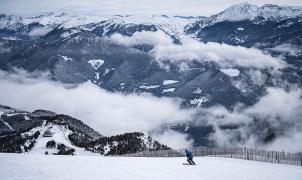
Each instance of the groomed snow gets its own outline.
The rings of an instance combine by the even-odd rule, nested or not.
[[[195,158],[197,165],[195,166],[182,165],[186,158],[133,158],[121,157],[65,156],[28,155],[12,154],[0,154],[1,161],[0,166],[1,171],[0,175],[0,179],[29,180],[76,180],[100,180],[98,179],[107,180],[185,180],[274,180],[302,180],[302,166],[296,166],[284,165],[234,159],[207,157],[201,157]]]
[[[240,72],[238,69],[229,68],[227,69],[220,69],[220,71],[227,75],[232,76],[230,77],[234,77],[239,76]]]
[[[174,80],[164,80],[163,83],[164,86],[169,85],[171,85],[179,82],[180,81]]]
[[[138,87],[141,89],[148,89],[146,90],[151,89],[155,89],[160,87],[160,85],[142,85]]]
[[[169,89],[165,89],[161,92],[164,93],[168,93],[176,91],[175,90],[175,88],[167,88]]]

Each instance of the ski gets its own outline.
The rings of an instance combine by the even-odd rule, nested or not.
[[[198,165],[196,164],[195,164],[183,163],[183,165]]]

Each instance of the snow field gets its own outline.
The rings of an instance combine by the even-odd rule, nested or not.
[[[126,180],[190,180],[254,180],[302,180],[302,166],[297,166],[283,165],[233,159],[209,157],[198,157],[194,159],[198,165],[194,166],[182,165],[185,161],[185,158],[145,158],[123,157],[84,156],[70,156],[40,155],[0,154],[1,163],[0,166],[1,171],[0,176],[1,180],[53,180],[53,179],[60,180],[100,180],[117,180],[121,179]]]

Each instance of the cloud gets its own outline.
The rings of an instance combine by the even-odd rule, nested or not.
[[[54,29],[52,28],[40,27],[42,28],[36,28],[30,31],[29,34],[31,36],[43,36],[50,32],[50,31]]]
[[[302,117],[302,101],[301,97],[302,95],[302,91],[299,89],[292,90],[288,92],[282,89],[274,88],[268,88],[267,91],[267,95],[263,97],[260,101],[253,106],[249,108],[245,111],[247,114],[260,114],[268,120],[272,122],[272,123],[275,122],[279,123],[279,121],[274,121],[279,118],[282,120],[286,120],[286,122],[292,121],[302,123],[302,119],[298,120]]]
[[[291,56],[296,56],[296,57],[302,54],[302,51],[300,47],[290,44],[280,44],[282,45],[278,45],[272,48],[268,48],[268,50],[279,53],[287,54]]]
[[[277,139],[273,142],[265,146],[266,149],[273,150],[284,150],[294,152],[301,152],[302,150],[302,142],[301,144],[302,137],[302,133],[301,129],[298,131],[292,132],[292,134],[285,136],[281,137]]]
[[[296,152],[302,150],[301,146],[302,136],[302,89],[294,89],[287,91],[277,88],[267,88],[267,94],[260,99],[257,103],[249,107],[238,105],[232,110],[228,110],[224,107],[220,106],[216,106],[201,110],[201,115],[199,115],[202,124],[206,123],[214,127],[214,132],[211,136],[211,138],[218,146],[245,146],[258,148],[261,147],[266,149],[283,150]],[[239,128],[232,128],[235,124]],[[284,144],[292,144],[289,146],[284,146]],[[265,143],[265,141],[270,141],[269,143]],[[266,138],[272,138],[269,140]]]
[[[205,43],[192,39],[184,39],[181,44],[175,44],[170,36],[161,31],[154,32],[138,32],[134,33],[132,37],[124,36],[117,34],[113,35],[110,39],[115,43],[126,46],[132,46],[140,44],[146,44],[154,46],[150,52],[151,56],[152,54],[156,60],[161,63],[165,61],[178,62],[189,61],[212,62],[217,63],[221,67],[225,68],[238,67],[247,67],[259,69],[272,69],[276,70],[284,67],[286,64],[285,62],[268,54],[264,54],[261,50],[254,48],[247,48],[240,46],[234,46],[212,42]]]
[[[227,146],[231,147],[238,146],[243,146],[268,149],[273,150],[282,150],[295,152],[302,151],[301,143],[302,139],[302,90],[297,88],[288,90],[277,88],[267,88],[267,93],[258,102],[251,106],[239,104],[230,110],[222,106],[213,106],[208,108],[188,109],[180,109],[180,100],[173,98],[160,98],[152,96],[149,94],[131,94],[127,95],[118,93],[112,93],[100,88],[89,82],[84,83],[77,85],[50,81],[48,73],[28,73],[24,71],[18,71],[15,73],[11,73],[0,71],[0,100],[1,104],[7,105],[30,111],[38,109],[45,109],[74,116],[105,135],[112,135],[126,132],[137,131],[142,131],[150,133],[154,137],[161,142],[175,148],[184,148],[192,146],[193,140],[186,134],[163,128],[167,124],[189,123],[192,125],[209,125],[213,126],[214,131],[209,137],[217,146]]]
[[[156,32],[150,31],[143,31],[141,32],[136,32],[131,36],[125,36],[117,33],[112,35],[110,38],[111,41],[117,44],[125,46],[133,46],[141,44],[145,44],[154,46],[159,45],[169,45],[173,44],[173,41],[168,35],[161,31],[154,31]]]
[[[29,111],[40,109],[47,109],[58,113],[62,113],[73,116],[81,120],[101,133],[105,135],[111,135],[128,132],[139,131],[149,132],[159,128],[164,124],[185,122],[191,119],[193,112],[189,110],[181,109],[179,100],[170,98],[160,98],[152,96],[148,94],[132,94],[126,95],[118,93],[111,93],[89,82],[77,85],[63,84],[59,82],[50,81],[47,73],[38,73],[32,74],[22,71],[15,73],[8,73],[0,70],[0,100],[1,104],[7,105]],[[167,144],[173,146],[176,141]],[[167,134],[162,134],[166,137]]]
[[[161,133],[158,133],[152,134],[153,137],[164,144],[171,144],[171,147],[174,148],[178,149],[181,148],[187,148],[192,147],[193,143],[193,140],[189,138],[187,134],[180,133],[176,131],[172,130],[168,130]]]

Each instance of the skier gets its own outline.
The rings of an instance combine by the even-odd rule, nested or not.
[[[187,149],[185,149],[185,153],[187,158],[187,160],[190,165],[195,165],[195,162],[193,160],[193,156],[192,152]]]

